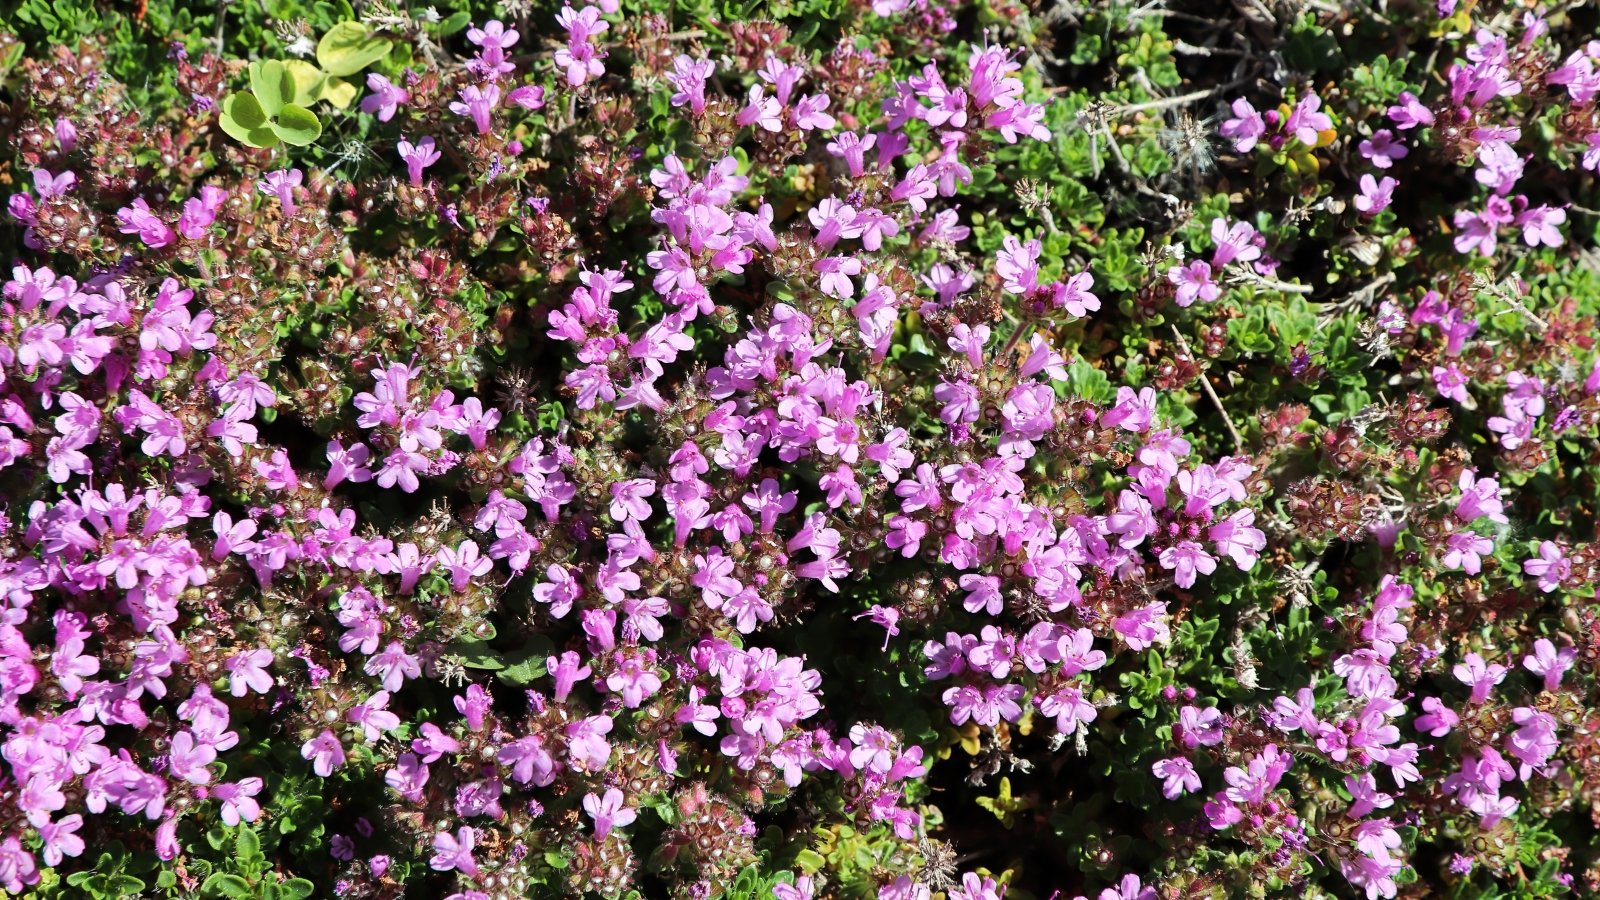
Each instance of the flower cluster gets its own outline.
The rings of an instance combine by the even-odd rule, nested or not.
[[[1304,26],[1239,19],[1238,49],[1170,40],[1154,15],[1069,21],[1005,2],[804,3],[817,21],[698,21],[608,1],[476,20],[369,6],[353,21],[261,23],[225,5],[142,86],[122,78],[133,52],[103,38],[42,52],[0,30],[9,258],[0,290],[0,889],[34,896],[679,897],[997,899],[1009,891],[1118,900],[1303,892],[1398,897],[1415,881],[1466,894],[1514,879],[1534,896],[1600,886],[1591,831],[1575,813],[1600,802],[1595,462],[1600,420],[1592,209],[1600,163],[1600,46],[1563,14],[1394,9],[1373,21],[1438,71],[1367,60],[1346,80],[1222,77],[1217,59],[1253,66],[1266,28],[1275,66],[1308,55]],[[1138,73],[1076,91],[1057,69],[1096,80],[1103,39]],[[963,36],[969,18],[1007,26]]]

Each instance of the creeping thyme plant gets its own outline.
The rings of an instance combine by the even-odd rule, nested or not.
[[[1103,0],[458,0],[435,7],[389,0],[22,0],[0,6],[0,666],[0,888],[38,898],[873,898],[911,900],[1593,896],[1600,891],[1600,347],[1600,13],[1584,3]]]

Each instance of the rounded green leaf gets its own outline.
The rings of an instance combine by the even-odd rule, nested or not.
[[[251,64],[249,69],[252,91],[267,116],[276,115],[283,105],[292,101],[295,95],[295,87],[288,71],[281,62],[274,60],[260,60]]]
[[[341,78],[329,76],[321,84],[320,98],[338,109],[346,109],[356,96],[357,88],[353,83]]]
[[[323,69],[332,75],[345,76],[353,74],[387,55],[392,45],[391,40],[370,35],[365,25],[355,21],[345,21],[334,26],[321,39],[317,48],[317,59]]]
[[[224,98],[221,107],[220,124],[225,133],[250,147],[264,148],[276,145],[279,139],[270,126],[269,118],[252,93],[236,93]]]
[[[287,102],[304,107],[309,107],[319,99],[323,92],[325,74],[315,66],[302,60],[287,60],[282,63],[293,85],[293,96]]]
[[[296,105],[288,104],[281,109],[271,124],[271,128],[274,134],[285,143],[294,146],[303,146],[312,143],[320,136],[321,130],[320,122],[311,111]]]
[[[250,900],[254,894],[248,881],[237,875],[221,873],[215,873],[205,880],[201,887],[203,894],[213,897],[223,897],[232,900]]]

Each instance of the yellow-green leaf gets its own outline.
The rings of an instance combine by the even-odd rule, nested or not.
[[[293,96],[288,102],[304,107],[309,107],[319,99],[322,93],[326,76],[322,71],[312,64],[302,60],[286,60],[282,64],[287,72],[293,85]]]
[[[353,83],[341,78],[329,76],[322,82],[320,99],[324,100],[336,108],[343,109],[347,108],[355,98],[358,89]]]
[[[320,40],[317,49],[317,60],[327,73],[337,76],[351,75],[386,56],[392,45],[392,41],[369,34],[365,25],[355,21],[344,21],[332,27]]]

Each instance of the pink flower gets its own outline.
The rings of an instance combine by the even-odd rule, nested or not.
[[[1003,238],[1002,247],[996,256],[995,271],[1001,277],[1004,289],[1009,293],[1029,296],[1038,288],[1038,259],[1042,252],[1042,243],[1037,240],[1021,241],[1013,236],[1008,235]]]
[[[198,240],[204,238],[209,227],[214,223],[221,208],[228,196],[226,191],[216,186],[206,185],[201,188],[200,195],[189,199],[184,202],[178,225],[178,232],[190,240]]]
[[[233,654],[224,665],[230,674],[230,693],[235,697],[244,697],[250,690],[264,695],[272,688],[274,681],[267,669],[272,663],[274,658],[272,650],[264,648],[258,648]]]
[[[1203,260],[1196,260],[1186,265],[1175,265],[1167,270],[1167,279],[1177,287],[1175,301],[1179,307],[1190,307],[1195,301],[1212,302],[1220,296],[1221,290],[1212,279],[1212,267]]]
[[[1416,718],[1414,724],[1419,731],[1436,738],[1446,736],[1459,723],[1459,716],[1436,697],[1424,697],[1420,705],[1424,712]]]
[[[491,115],[501,98],[500,88],[492,83],[484,86],[468,85],[457,92],[460,99],[449,104],[449,110],[459,116],[469,117],[473,120],[479,135],[488,134],[491,129]]]
[[[1084,271],[1073,275],[1064,282],[1055,282],[1050,287],[1052,305],[1059,309],[1064,309],[1073,316],[1085,317],[1091,312],[1101,309],[1100,299],[1090,291],[1095,282],[1090,272]]]
[[[650,517],[651,509],[645,498],[653,495],[656,490],[656,482],[651,479],[635,479],[613,483],[610,487],[612,498],[609,508],[610,516],[620,524],[631,520],[643,522]]]
[[[257,186],[260,193],[276,197],[279,201],[285,218],[293,217],[298,209],[294,199],[294,189],[302,184],[304,176],[302,171],[297,169],[268,172]]]
[[[1466,388],[1468,381],[1468,377],[1453,361],[1444,366],[1434,366],[1432,370],[1432,377],[1439,395],[1459,403],[1467,403],[1469,398]]]
[[[1195,584],[1198,574],[1210,575],[1216,568],[1216,560],[1207,553],[1201,545],[1193,541],[1184,540],[1162,551],[1159,557],[1159,562],[1164,569],[1173,570],[1175,583],[1181,588],[1188,589]]]
[[[211,789],[211,797],[221,803],[220,816],[225,825],[235,826],[242,822],[254,822],[260,815],[260,806],[254,798],[263,789],[264,783],[262,779],[252,777],[233,783],[221,783]]]
[[[1368,216],[1373,216],[1387,208],[1391,204],[1393,191],[1398,184],[1397,180],[1386,175],[1379,182],[1370,174],[1363,174],[1360,179],[1360,193],[1354,198],[1354,205],[1357,210]]]
[[[147,202],[142,198],[134,200],[131,206],[120,209],[117,213],[120,233],[137,236],[150,248],[157,249],[171,244],[175,239],[175,233],[151,211]]]
[[[326,729],[317,736],[305,742],[301,752],[303,758],[313,763],[313,770],[318,776],[326,778],[343,765],[346,759],[342,746],[331,730]]]
[[[1168,800],[1174,800],[1183,795],[1199,790],[1201,782],[1193,765],[1188,759],[1180,757],[1157,760],[1152,766],[1152,773],[1163,780],[1162,792]]]
[[[1560,247],[1565,241],[1558,227],[1567,221],[1566,209],[1546,206],[1528,208],[1516,218],[1515,226],[1522,229],[1523,239],[1528,246],[1536,248],[1542,244],[1552,248]]]
[[[747,127],[754,126],[771,133],[776,133],[782,130],[782,104],[775,98],[764,96],[764,89],[761,84],[750,86],[747,105],[734,117],[736,124]]]
[[[1358,149],[1362,156],[1372,162],[1374,166],[1384,169],[1392,167],[1395,160],[1402,159],[1409,155],[1409,150],[1397,140],[1394,134],[1387,129],[1381,129],[1373,133],[1371,138],[1360,142]]]
[[[642,705],[644,699],[657,693],[662,685],[661,679],[654,669],[638,654],[624,656],[618,667],[606,680],[607,689],[621,696],[625,707],[635,709]]]
[[[790,117],[793,124],[802,131],[832,129],[836,124],[836,120],[824,111],[828,108],[831,99],[825,94],[803,96],[797,101],[791,110]]]
[[[1564,647],[1559,650],[1548,639],[1540,638],[1535,641],[1533,654],[1523,658],[1523,666],[1531,673],[1542,676],[1544,690],[1553,692],[1558,689],[1564,673],[1573,667],[1576,661],[1577,653],[1573,647]]]
[[[1435,118],[1431,110],[1419,101],[1413,93],[1408,91],[1401,94],[1397,105],[1389,107],[1387,114],[1400,130],[1407,130],[1421,126],[1430,126],[1434,124]]]
[[[1236,98],[1231,105],[1233,117],[1224,122],[1218,132],[1225,138],[1233,140],[1236,152],[1247,153],[1254,148],[1266,131],[1265,122],[1257,110],[1244,98]]]
[[[1193,750],[1200,746],[1214,746],[1222,742],[1225,736],[1222,712],[1215,707],[1201,708],[1191,705],[1186,705],[1180,709],[1178,722],[1174,729],[1174,735],[1185,749]]]
[[[86,847],[84,840],[76,834],[83,824],[83,817],[78,814],[73,814],[54,822],[48,822],[38,827],[39,836],[43,842],[42,857],[47,866],[59,866],[65,857],[77,857],[83,854]]]
[[[1454,509],[1455,515],[1463,522],[1471,522],[1479,518],[1485,518],[1500,524],[1507,524],[1508,520],[1503,511],[1503,504],[1500,498],[1501,488],[1495,478],[1477,478],[1473,469],[1464,469],[1457,481],[1462,494]]]
[[[1452,673],[1457,680],[1471,688],[1470,702],[1476,705],[1481,705],[1486,701],[1492,688],[1503,681],[1507,673],[1506,666],[1488,663],[1476,652],[1467,654],[1462,663],[1453,666]]]
[[[1136,394],[1131,387],[1123,386],[1118,388],[1115,405],[1101,416],[1100,424],[1106,427],[1120,427],[1128,432],[1141,433],[1150,429],[1153,418],[1157,396],[1153,388],[1141,388]]]
[[[1218,553],[1231,557],[1240,570],[1247,571],[1254,566],[1267,542],[1264,532],[1254,527],[1255,511],[1247,508],[1238,510],[1209,529],[1207,533],[1208,539],[1213,542]]]
[[[969,592],[962,603],[967,612],[972,613],[982,611],[991,616],[998,616],[1004,608],[1004,599],[1000,590],[1000,578],[974,574],[961,575],[959,582],[960,587]]]
[[[624,805],[624,794],[616,788],[608,788],[602,797],[590,792],[584,796],[582,806],[585,812],[595,822],[595,835],[597,839],[604,839],[614,827],[626,826],[636,820],[637,814],[632,808]]]
[[[360,104],[361,111],[375,114],[380,122],[388,122],[394,115],[400,105],[408,102],[409,96],[407,91],[395,85],[382,75],[369,72],[366,83],[370,93]]]
[[[1469,532],[1457,532],[1449,537],[1446,545],[1447,551],[1441,561],[1448,568],[1459,568],[1470,574],[1478,574],[1481,570],[1481,556],[1493,552],[1494,545],[1491,539]]]
[[[434,854],[429,863],[431,869],[438,871],[447,871],[456,870],[471,878],[477,878],[478,869],[472,854],[476,836],[473,827],[462,825],[454,835],[447,831],[436,834],[432,842]]]
[[[404,137],[397,142],[397,151],[407,167],[409,182],[414,186],[421,186],[424,170],[440,160],[442,154],[436,148],[434,139],[430,136],[424,136],[414,145]]]
[[[567,5],[557,16],[557,24],[567,31],[568,38],[566,46],[557,50],[553,61],[565,72],[567,84],[572,87],[578,87],[589,81],[600,77],[604,72],[602,60],[607,53],[594,46],[590,41],[609,29],[609,24],[600,18],[601,12],[599,7],[586,5],[580,12]]]
[[[545,786],[554,782],[558,765],[537,736],[527,736],[506,744],[499,750],[496,758],[500,765],[510,771],[513,779],[519,784]]]
[[[1285,131],[1293,135],[1305,146],[1313,148],[1317,145],[1321,132],[1333,129],[1332,119],[1324,113],[1320,112],[1321,100],[1316,94],[1311,93],[1299,100],[1285,123]]]

